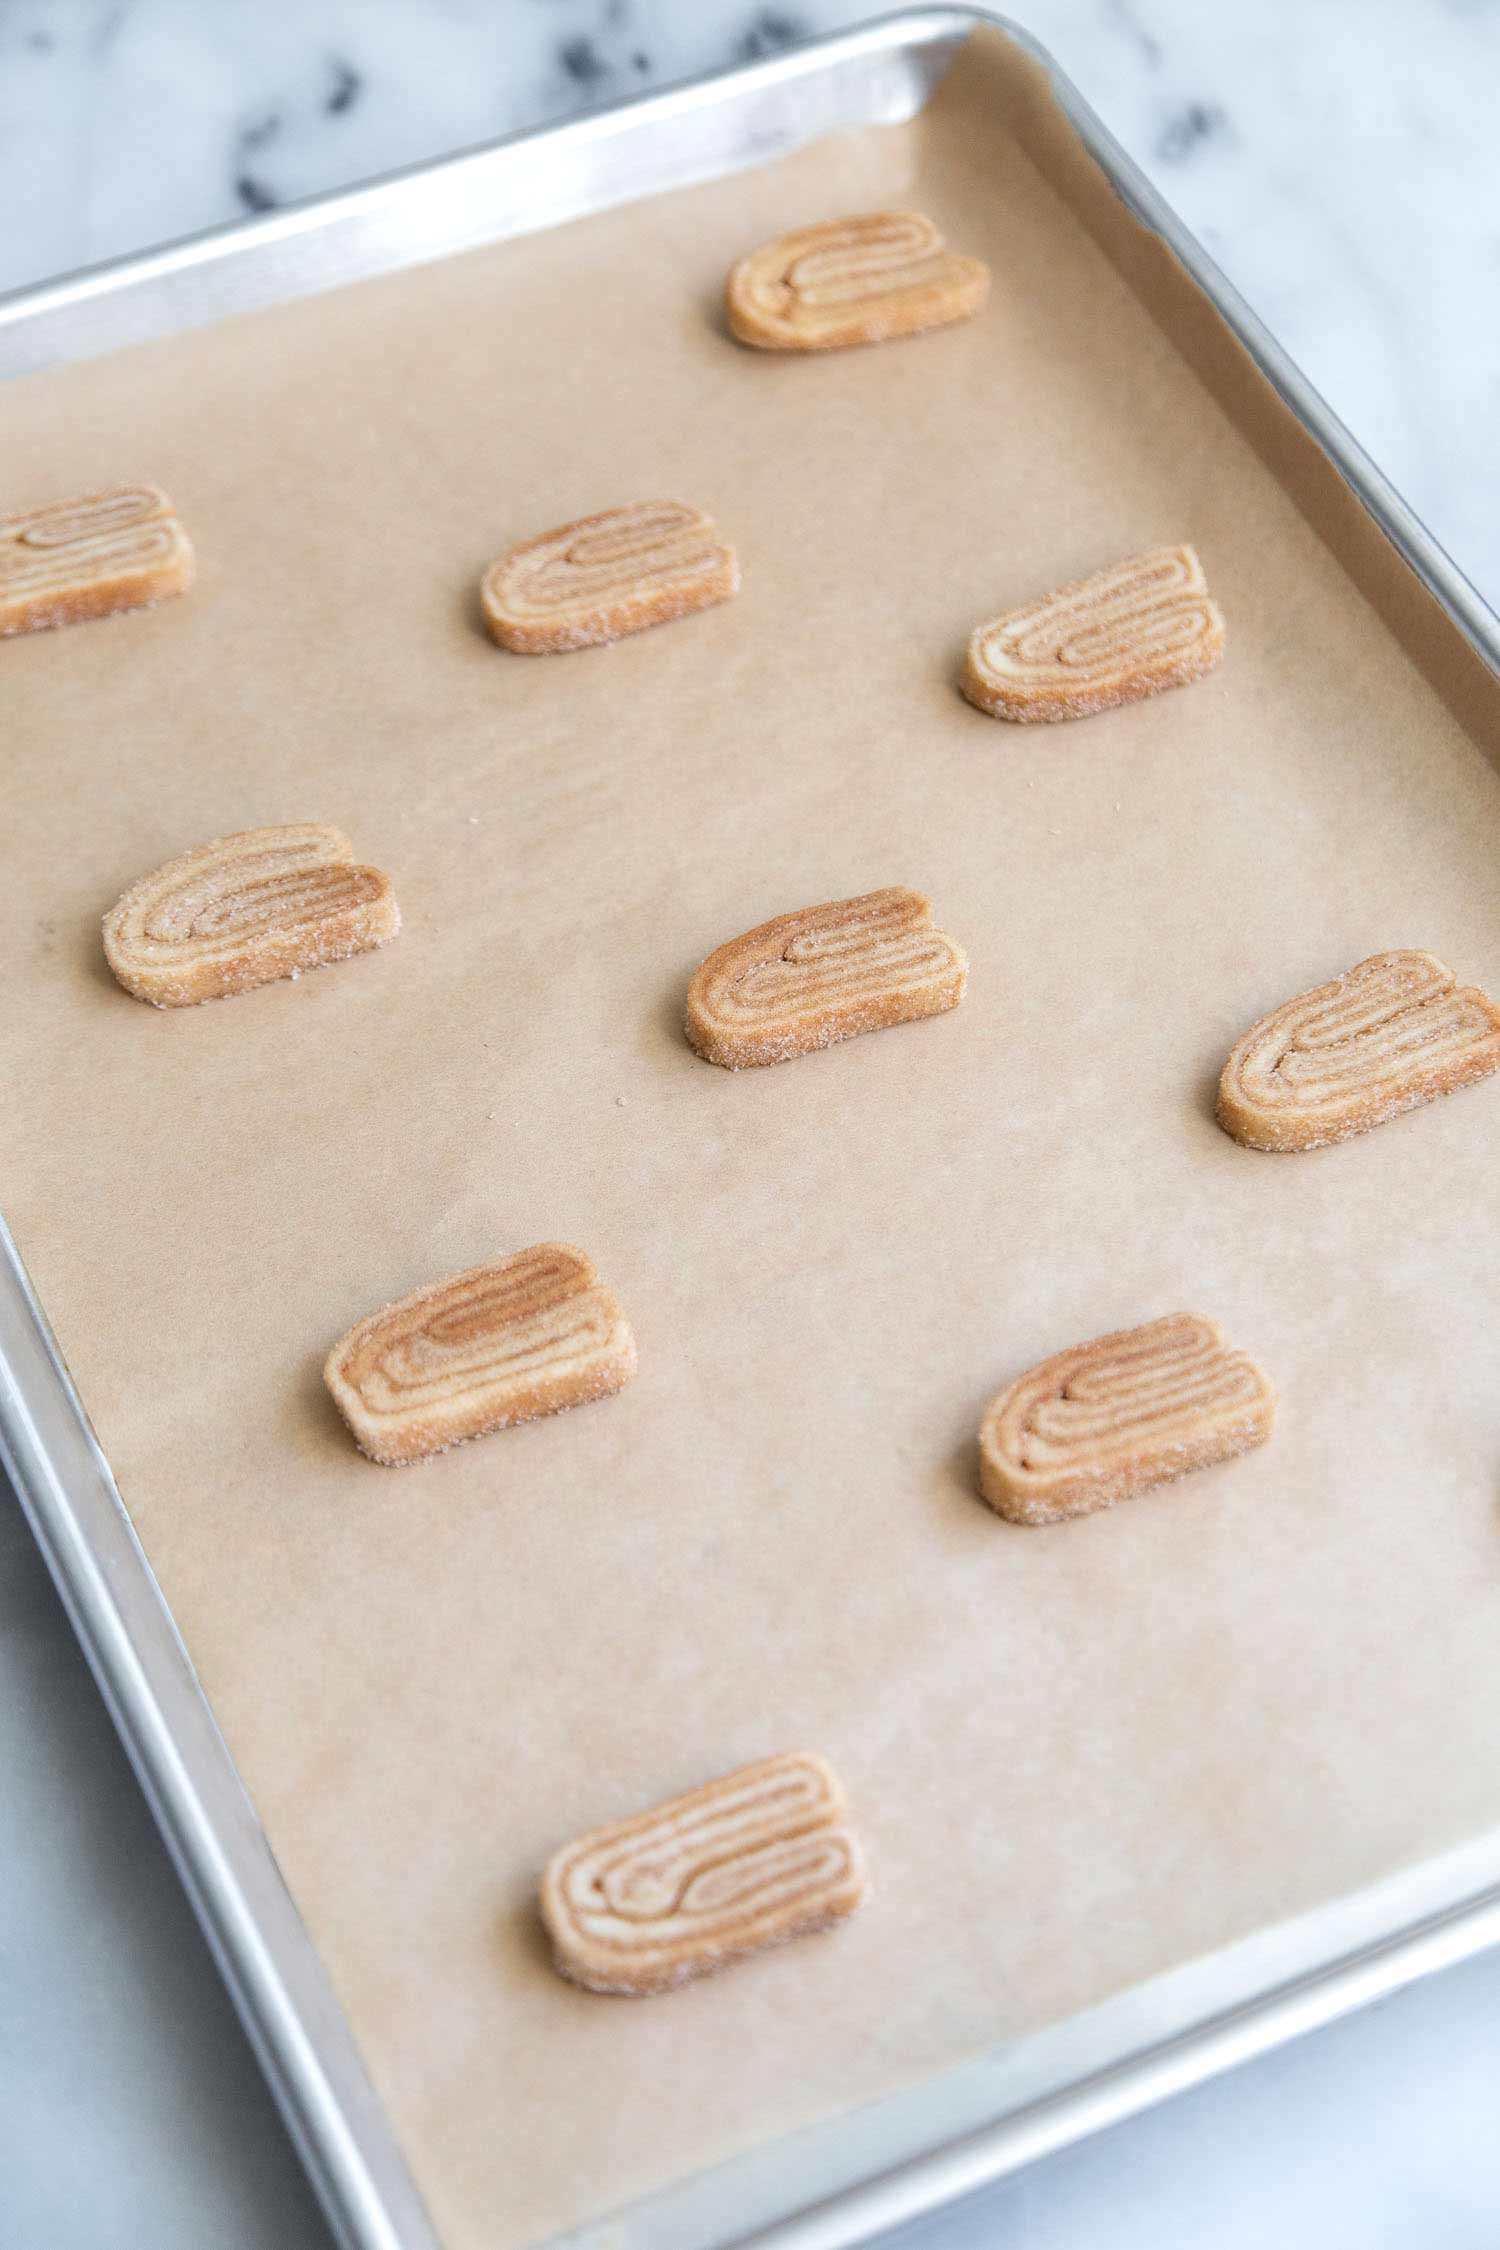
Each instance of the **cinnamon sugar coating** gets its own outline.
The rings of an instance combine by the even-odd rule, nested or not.
[[[1479,988],[1459,988],[1453,971],[1428,951],[1398,950],[1369,957],[1345,974],[1288,1002],[1255,1025],[1234,1048],[1221,1075],[1216,1114],[1224,1130],[1247,1147],[1279,1152],[1308,1150],[1366,1132],[1402,1112],[1485,1078],[1500,1068],[1500,1008]]]
[[[1221,662],[1225,639],[1224,617],[1208,594],[1200,560],[1191,545],[1154,550],[1077,581],[977,628],[970,640],[960,681],[964,697],[987,714],[1017,723],[1061,721],[1086,716],[1192,682]]]
[[[738,559],[707,514],[674,501],[653,501],[605,511],[560,527],[510,549],[491,566],[482,583],[481,602],[489,634],[499,645],[518,654],[556,653],[606,643],[723,602],[739,589]]]
[[[424,1287],[362,1320],[333,1348],[324,1370],[329,1390],[362,1451],[384,1465],[405,1464],[469,1439],[592,1401],[624,1388],[637,1370],[633,1334],[617,1301],[584,1253],[566,1244],[544,1243]]]
[[[828,1928],[856,1910],[868,1892],[862,1854],[846,1816],[842,1789],[823,1759],[808,1753],[791,1753],[740,1769],[649,1811],[593,1831],[553,1856],[542,1881],[539,1901],[560,1974],[596,1992],[641,1996],[668,1990],[774,1944]]]
[[[126,990],[160,1008],[184,1007],[242,992],[379,946],[400,931],[400,914],[389,877],[377,868],[354,864],[351,840],[335,827],[311,823],[243,831],[221,837],[164,864],[129,888],[103,920],[104,948],[111,970]]]
[[[109,489],[0,518],[0,638],[45,630],[149,605],[186,590],[193,578],[193,548],[166,495],[150,484]]]
[[[882,342],[969,318],[984,304],[990,273],[982,261],[950,252],[932,220],[913,212],[881,211],[811,225],[778,237],[742,260],[730,271],[725,290],[726,315],[733,334],[740,342],[766,351],[817,352]]]
[[[912,890],[894,887],[781,915],[718,948],[698,969],[688,991],[686,1037],[704,1058],[731,1070],[774,1064],[853,1036],[953,1009],[964,995],[968,964],[964,950],[933,924],[930,901]]]
[[[1092,1512],[1260,1445],[1270,1437],[1276,1400],[1270,1381],[1247,1354],[1229,1349],[1216,1322],[1182,1313],[1070,1348],[1034,1367],[999,1394],[985,1416],[980,1432],[981,1491],[991,1507],[1014,1522],[1037,1526]]]

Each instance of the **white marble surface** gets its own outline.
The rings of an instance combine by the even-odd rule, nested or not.
[[[1046,43],[1480,587],[1500,602],[1500,514],[1493,505],[1500,389],[1500,167],[1493,159],[1493,105],[1500,74],[1500,7],[1495,0],[1017,0],[1010,12]],[[301,0],[9,0],[0,10],[0,290],[463,145],[879,12],[847,0]]]
[[[1017,0],[1012,12],[1049,46],[1484,592],[1499,601],[1500,169],[1493,156],[1500,0]],[[0,20],[0,290],[25,283],[857,19],[871,10],[835,0],[361,0],[3,0]],[[328,2250],[322,2229],[18,1515],[0,1499],[0,2250]],[[1499,2237],[1500,1955],[1468,1965],[1031,2170],[907,2239],[954,2250],[1002,2239],[1014,2250],[1159,2250],[1211,2241],[1217,2250],[1491,2250]]]

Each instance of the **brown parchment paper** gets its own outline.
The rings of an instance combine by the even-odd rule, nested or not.
[[[1382,946],[1422,945],[1500,989],[1500,780],[1418,667],[996,115],[1006,66],[981,42],[918,124],[851,134],[752,175],[11,387],[0,432],[7,506],[144,474],[176,497],[203,559],[198,589],[158,611],[3,646],[5,1197],[21,1246],[241,1772],[450,2250],[523,2243],[763,2138],[850,2106],[1478,1831],[1500,1813],[1496,1089],[1477,1089],[1334,1151],[1282,1161],[1237,1149],[1212,1124],[1212,1085],[1228,1046],[1263,1010]],[[550,1973],[532,1910],[536,1873],[560,1840],[759,1754],[801,1744],[830,1755],[867,1836],[876,1895],[848,1927],[654,2003],[589,1998]],[[398,1472],[370,1467],[342,1434],[318,1375],[328,1344],[372,1306],[450,1269],[553,1235],[586,1245],[634,1318],[642,1372],[620,1399]],[[1106,1515],[1045,1532],[1007,1528],[975,1498],[976,1421],[998,1384],[1056,1347],[1181,1306],[1210,1311],[1280,1382],[1280,1430],[1263,1453]],[[98,950],[99,914],[144,869],[226,829],[330,819],[395,875],[407,927],[381,954],[200,1010],[156,1015],[114,988]],[[973,960],[958,1013],[739,1078],[703,1065],[678,1033],[686,978],[708,949],[774,911],[895,881],[923,887]],[[975,620],[1138,546],[1196,540],[1231,630],[1223,671],[1193,690],[1067,729],[1007,730],[956,696],[955,661]],[[906,345],[800,362],[737,350],[714,311],[727,262],[789,223],[888,202],[926,208],[996,272],[982,319]],[[732,605],[604,651],[536,661],[501,655],[477,626],[477,576],[507,542],[618,500],[666,493],[709,508],[740,547],[745,587]]]

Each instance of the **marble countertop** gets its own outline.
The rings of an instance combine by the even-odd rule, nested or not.
[[[1500,603],[1500,513],[1493,507],[1500,373],[1495,292],[1500,276],[1500,167],[1492,158],[1494,88],[1500,81],[1500,3],[1486,0],[1017,0],[1010,12],[1047,46],[1482,591]],[[862,19],[880,9],[840,0],[340,0],[256,7],[223,0],[10,0],[0,12],[0,177],[8,223],[0,233],[0,291],[329,188]]]
[[[1481,590],[1499,603],[1500,169],[1493,157],[1500,0],[1017,0],[1011,11],[1058,59]],[[8,0],[0,9],[1,291],[850,23],[872,9],[832,0],[303,0],[296,8],[231,0]],[[0,1859],[0,2242],[6,2250],[329,2250],[326,2236],[17,1511],[0,1497],[0,1785],[8,1845]],[[959,2250],[1002,2238],[1016,2250],[1320,2244],[1320,2250],[1493,2250],[1500,2175],[1493,2121],[1500,2090],[1500,1954],[1484,1957],[1031,2169],[904,2239]]]

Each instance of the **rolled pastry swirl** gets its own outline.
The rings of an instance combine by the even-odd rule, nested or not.
[[[131,887],[104,918],[104,948],[112,972],[128,992],[159,1007],[182,1007],[237,993],[376,947],[400,931],[400,915],[389,877],[376,868],[352,864],[352,844],[340,830],[319,823],[262,828],[228,835],[170,861]]]
[[[1088,1513],[1263,1444],[1273,1431],[1276,1398],[1268,1378],[1245,1353],[1229,1350],[1215,1321],[1181,1313],[1071,1348],[1038,1365],[999,1394],[985,1416],[980,1435],[981,1491],[993,1509],[1018,1524],[1044,1524]]]
[[[1191,545],[1154,550],[1073,583],[976,629],[970,641],[961,680],[962,692],[978,709],[1013,722],[1054,722],[1085,716],[1191,682],[1221,662],[1225,638],[1223,615],[1208,594],[1200,560]]]
[[[761,350],[812,352],[875,343],[966,319],[983,305],[989,286],[989,270],[980,260],[950,253],[932,220],[913,212],[882,211],[804,227],[775,239],[736,264],[726,281],[726,316],[737,340]]]
[[[404,1464],[480,1435],[571,1408],[622,1389],[637,1370],[633,1334],[618,1303],[585,1253],[566,1245],[546,1242],[423,1288],[361,1321],[335,1346],[325,1365],[325,1380],[360,1449],[382,1465]]]
[[[774,1064],[859,1034],[953,1009],[964,996],[968,963],[963,949],[933,925],[930,901],[912,890],[894,887],[778,916],[715,950],[696,971],[688,993],[686,1028],[689,1041],[705,1059],[731,1069]]]
[[[1398,950],[1369,957],[1345,974],[1285,1004],[1255,1025],[1234,1048],[1221,1075],[1217,1105],[1218,1122],[1232,1137],[1251,1148],[1281,1152],[1310,1149],[1362,1133],[1403,1112],[1500,1070],[1500,1009],[1478,988],[1458,988],[1454,972],[1428,951]]]
[[[605,643],[728,600],[739,587],[737,558],[708,515],[674,501],[652,501],[606,511],[548,532],[510,549],[491,566],[482,583],[481,602],[490,635],[504,648],[519,653],[559,652]]]
[[[825,1762],[811,1753],[791,1753],[740,1769],[644,1814],[596,1830],[556,1854],[546,1870],[539,1899],[560,1974],[594,1991],[637,1996],[664,1991],[765,1947],[827,1927],[854,1912],[868,1888],[858,1841],[847,1822],[842,1790]]]
[[[194,573],[192,546],[167,497],[153,485],[139,485],[100,492],[0,518],[0,637],[48,629],[151,604],[187,589]]]

